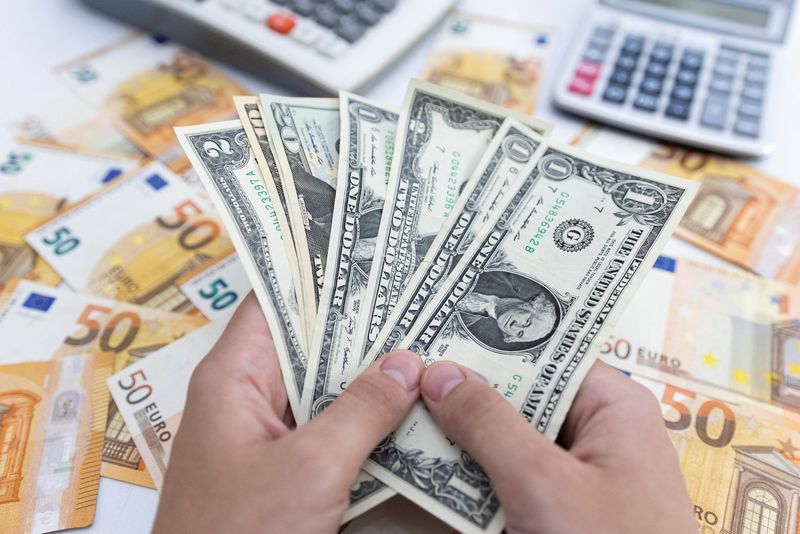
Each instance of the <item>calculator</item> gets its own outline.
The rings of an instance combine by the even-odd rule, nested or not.
[[[182,43],[218,60],[252,72],[270,81],[312,94],[336,94],[340,89],[353,91],[364,86],[443,18],[455,0],[83,0],[86,4],[121,19]]]
[[[619,127],[675,142],[739,156],[764,156],[772,150],[772,126],[781,91],[781,71],[788,67],[783,56],[794,0],[600,0],[593,7],[553,92],[556,105],[568,111]]]

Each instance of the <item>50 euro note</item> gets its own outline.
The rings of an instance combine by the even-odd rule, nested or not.
[[[659,399],[668,433],[677,451],[680,465],[698,525],[698,531],[703,534],[727,534],[745,532],[795,534],[800,526],[800,420],[800,415],[728,392],[672,378],[672,382],[665,383],[633,375],[633,379],[646,387]]]
[[[153,480],[156,489],[161,490],[173,440],[181,421],[190,379],[196,366],[215,344],[224,329],[224,323],[212,323],[193,332],[109,377],[107,383],[109,391]]]
[[[390,201],[384,203],[364,300],[363,317],[358,323],[351,352],[364,356],[395,306],[445,220],[452,211],[464,186],[504,119],[512,113],[508,110],[429,83],[414,80],[410,83],[405,99],[404,108],[399,118],[390,174],[385,196]],[[540,133],[548,131],[549,125],[530,118],[521,118],[524,122]]]
[[[110,158],[76,154],[65,151],[18,144],[7,144],[0,149],[0,288],[14,278],[23,277],[56,286],[60,281],[58,275],[43,262],[25,242],[26,233],[85,196],[95,192],[124,173],[138,166],[136,159]]]
[[[552,47],[552,28],[528,25],[519,21],[508,20],[457,11],[451,14],[443,24],[433,51],[427,61],[422,79],[528,115],[534,112],[547,61]]]
[[[629,372],[666,382],[675,377],[733,391],[767,402],[782,403],[800,410],[800,327],[800,288],[777,281],[761,278],[739,269],[714,266],[686,258],[673,258],[662,256],[657,261],[606,340],[597,350],[607,363]]]
[[[604,128],[592,127],[585,130],[575,141],[576,145],[589,151],[606,155],[622,161],[700,182],[698,195],[676,231],[676,235],[720,257],[766,277],[782,280],[794,284],[800,283],[800,235],[797,231],[800,226],[800,189],[740,161],[671,145],[663,145]]]
[[[684,180],[603,160],[551,142],[528,152],[527,159],[535,162],[508,194],[502,208],[495,210],[434,296],[420,312],[399,347],[415,351],[428,364],[440,360],[451,360],[475,370],[495,387],[534,428],[554,440],[580,384],[595,358],[588,349],[605,327],[614,320],[641,281],[693,197],[696,187]],[[371,453],[364,470],[462,532],[499,532],[504,527],[504,517],[492,485],[482,468],[442,433],[424,407],[418,403],[398,428]],[[532,148],[537,136],[521,123],[514,126]],[[403,299],[414,299],[414,295],[406,293]]]
[[[152,163],[116,181],[112,184],[61,213],[27,234],[26,239],[33,249],[51,265],[71,288],[85,293],[172,311],[189,311],[192,305],[175,283],[181,275],[197,267],[208,263],[232,247],[218,216],[204,192],[190,187],[181,178],[159,163]]]
[[[226,323],[243,299],[252,288],[242,264],[233,248],[213,261],[185,274],[176,281],[181,290],[198,310],[207,318],[212,321]]]
[[[4,342],[0,347],[0,363],[53,359],[79,354],[109,353],[114,357],[113,370],[116,372],[158,350],[207,323],[204,318],[168,312],[65,291],[21,280],[17,285],[8,288],[2,297],[0,312],[0,337]],[[153,485],[128,431],[113,402],[106,405],[108,420],[102,452],[102,475],[108,477],[149,487]]]
[[[146,154],[165,163],[174,171],[186,170],[189,165],[174,136],[172,128],[176,126],[226,119],[236,117],[231,97],[246,92],[242,87],[195,54],[174,44],[160,41],[153,37],[138,33],[54,69],[56,76],[82,100],[108,117]]]
[[[93,522],[97,499],[103,438],[109,395],[104,381],[111,375],[112,356],[107,354],[76,354],[53,360],[0,365],[0,474],[0,528],[3,532],[38,533],[88,526]]]

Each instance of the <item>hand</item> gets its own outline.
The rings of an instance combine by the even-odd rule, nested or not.
[[[153,531],[157,533],[248,532],[336,532],[348,504],[349,489],[370,451],[403,420],[418,397],[423,364],[417,355],[407,351],[391,353],[371,366],[322,414],[298,430],[293,428],[274,343],[258,303],[252,294],[244,300],[216,345],[197,367],[191,379],[184,413],[173,447]]]
[[[571,407],[559,437],[560,446],[551,442],[526,422],[499,393],[471,371],[450,362],[438,362],[428,368],[422,378],[421,392],[426,405],[443,431],[458,443],[482,465],[492,480],[507,518],[506,530],[510,533],[559,533],[571,532],[676,534],[698,532],[698,526],[692,515],[692,508],[679,467],[675,450],[667,435],[658,402],[648,390],[602,362],[597,362],[587,375]]]

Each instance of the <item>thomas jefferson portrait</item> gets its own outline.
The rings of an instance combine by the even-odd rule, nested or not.
[[[541,284],[522,275],[506,271],[489,271],[480,275],[473,289],[458,302],[457,309],[461,322],[475,339],[485,345],[496,350],[509,352],[530,350],[544,344],[551,338],[561,319],[561,308],[554,295]]]

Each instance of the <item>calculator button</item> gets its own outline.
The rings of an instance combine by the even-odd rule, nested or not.
[[[396,6],[398,0],[371,0],[371,4],[376,8],[381,11],[385,13],[393,10]]]
[[[578,77],[574,77],[568,88],[570,92],[586,96],[591,95],[593,91],[594,87],[594,81]]]
[[[618,58],[616,62],[616,67],[619,69],[631,71],[636,67],[637,59],[633,56],[627,55],[623,55]]]
[[[755,55],[750,57],[748,64],[748,69],[767,69],[769,65],[769,57],[767,56]]]
[[[600,73],[601,65],[598,63],[586,61],[582,61],[578,63],[575,72],[575,76],[591,81],[594,81],[598,77]]]
[[[677,72],[676,81],[681,84],[689,86],[693,86],[696,85],[698,78],[696,71],[685,69],[683,69]]]
[[[314,12],[315,6],[314,2],[311,0],[294,0],[289,5],[290,9],[299,15],[304,17],[309,16]]]
[[[736,64],[723,63],[717,62],[717,64],[715,65],[713,73],[714,77],[721,78],[731,79],[735,76],[736,72]]]
[[[278,33],[287,34],[295,27],[296,21],[293,16],[287,13],[276,13],[267,18],[266,23],[269,28]]]
[[[691,70],[698,70],[702,66],[703,62],[703,52],[698,50],[691,49],[687,49],[684,53],[681,60],[681,68]]]
[[[659,63],[654,63],[650,62],[647,66],[645,71],[647,76],[651,77],[662,78],[666,75],[666,65]]]
[[[717,54],[717,59],[723,61],[727,61],[735,63],[739,60],[740,52],[729,48],[722,47]]]
[[[589,48],[584,52],[583,59],[587,61],[593,62],[597,62],[599,63],[603,61],[605,57],[605,52],[595,48]]]
[[[339,13],[332,8],[325,5],[318,6],[314,14],[314,18],[318,24],[326,28],[333,28],[338,24],[340,17]]]
[[[344,13],[349,13],[353,11],[356,6],[355,0],[332,0],[332,4],[335,8]]]
[[[721,78],[714,78],[709,85],[709,91],[716,94],[725,95],[729,95],[732,90],[732,82],[729,80]]]
[[[355,13],[358,18],[368,26],[373,26],[379,22],[382,16],[381,12],[367,4],[358,4],[355,8]]]
[[[689,104],[681,101],[671,100],[667,106],[664,114],[670,117],[679,119],[684,120],[688,119],[690,108]]]
[[[329,34],[327,38],[324,37],[317,41],[314,48],[321,54],[333,59],[337,58],[343,54],[348,48],[348,43],[342,39],[333,35],[328,32],[325,33]]]
[[[705,103],[700,121],[703,126],[720,130],[724,129],[728,113],[728,101],[724,99],[719,99],[709,98]]]
[[[745,75],[745,82],[754,84],[758,84],[762,85],[766,83],[767,79],[767,70],[748,70]]]
[[[315,24],[308,22],[300,21],[289,34],[292,39],[304,45],[311,46],[320,38],[320,31]]]
[[[759,123],[756,121],[741,119],[736,121],[734,125],[734,133],[743,136],[754,137],[758,137],[760,129]]]
[[[650,78],[648,77],[643,80],[640,86],[640,92],[652,95],[658,95],[661,93],[663,85],[662,80],[658,78]]]
[[[631,71],[627,70],[619,69],[615,69],[612,73],[609,79],[610,82],[615,84],[628,86],[630,84],[632,78]]]
[[[600,26],[596,26],[593,30],[592,37],[593,41],[594,39],[607,42],[610,42],[615,32],[614,28]]]
[[[753,119],[760,119],[762,112],[762,107],[760,103],[746,101],[742,101],[739,106],[737,112],[740,117],[745,117]]]
[[[668,43],[656,43],[653,48],[650,55],[650,61],[660,63],[668,63],[671,61],[673,52],[673,46]]]
[[[337,27],[335,31],[337,35],[349,43],[354,43],[363,36],[366,31],[366,27],[356,18],[348,16],[342,19],[339,26]]]
[[[589,42],[588,49],[595,50],[601,53],[605,54],[609,47],[610,43],[606,41],[601,41],[593,39]]]
[[[694,89],[689,86],[679,85],[675,85],[671,93],[671,97],[676,100],[680,100],[688,102],[692,100],[694,95]]]
[[[758,85],[746,84],[741,94],[744,99],[757,101],[761,102],[764,98],[764,91],[763,86]]]
[[[625,38],[622,46],[621,51],[626,54],[638,56],[642,51],[644,44],[644,38],[640,36],[634,36],[630,35]]]
[[[248,19],[257,22],[264,22],[269,17],[272,12],[271,8],[259,0],[249,1],[245,3],[242,9],[242,15]]]
[[[639,93],[634,101],[633,106],[638,109],[646,111],[653,112],[657,109],[658,103],[658,97],[653,95],[641,93]]]
[[[603,99],[608,102],[620,104],[624,102],[626,98],[627,92],[627,87],[610,84],[608,85],[603,94]]]

